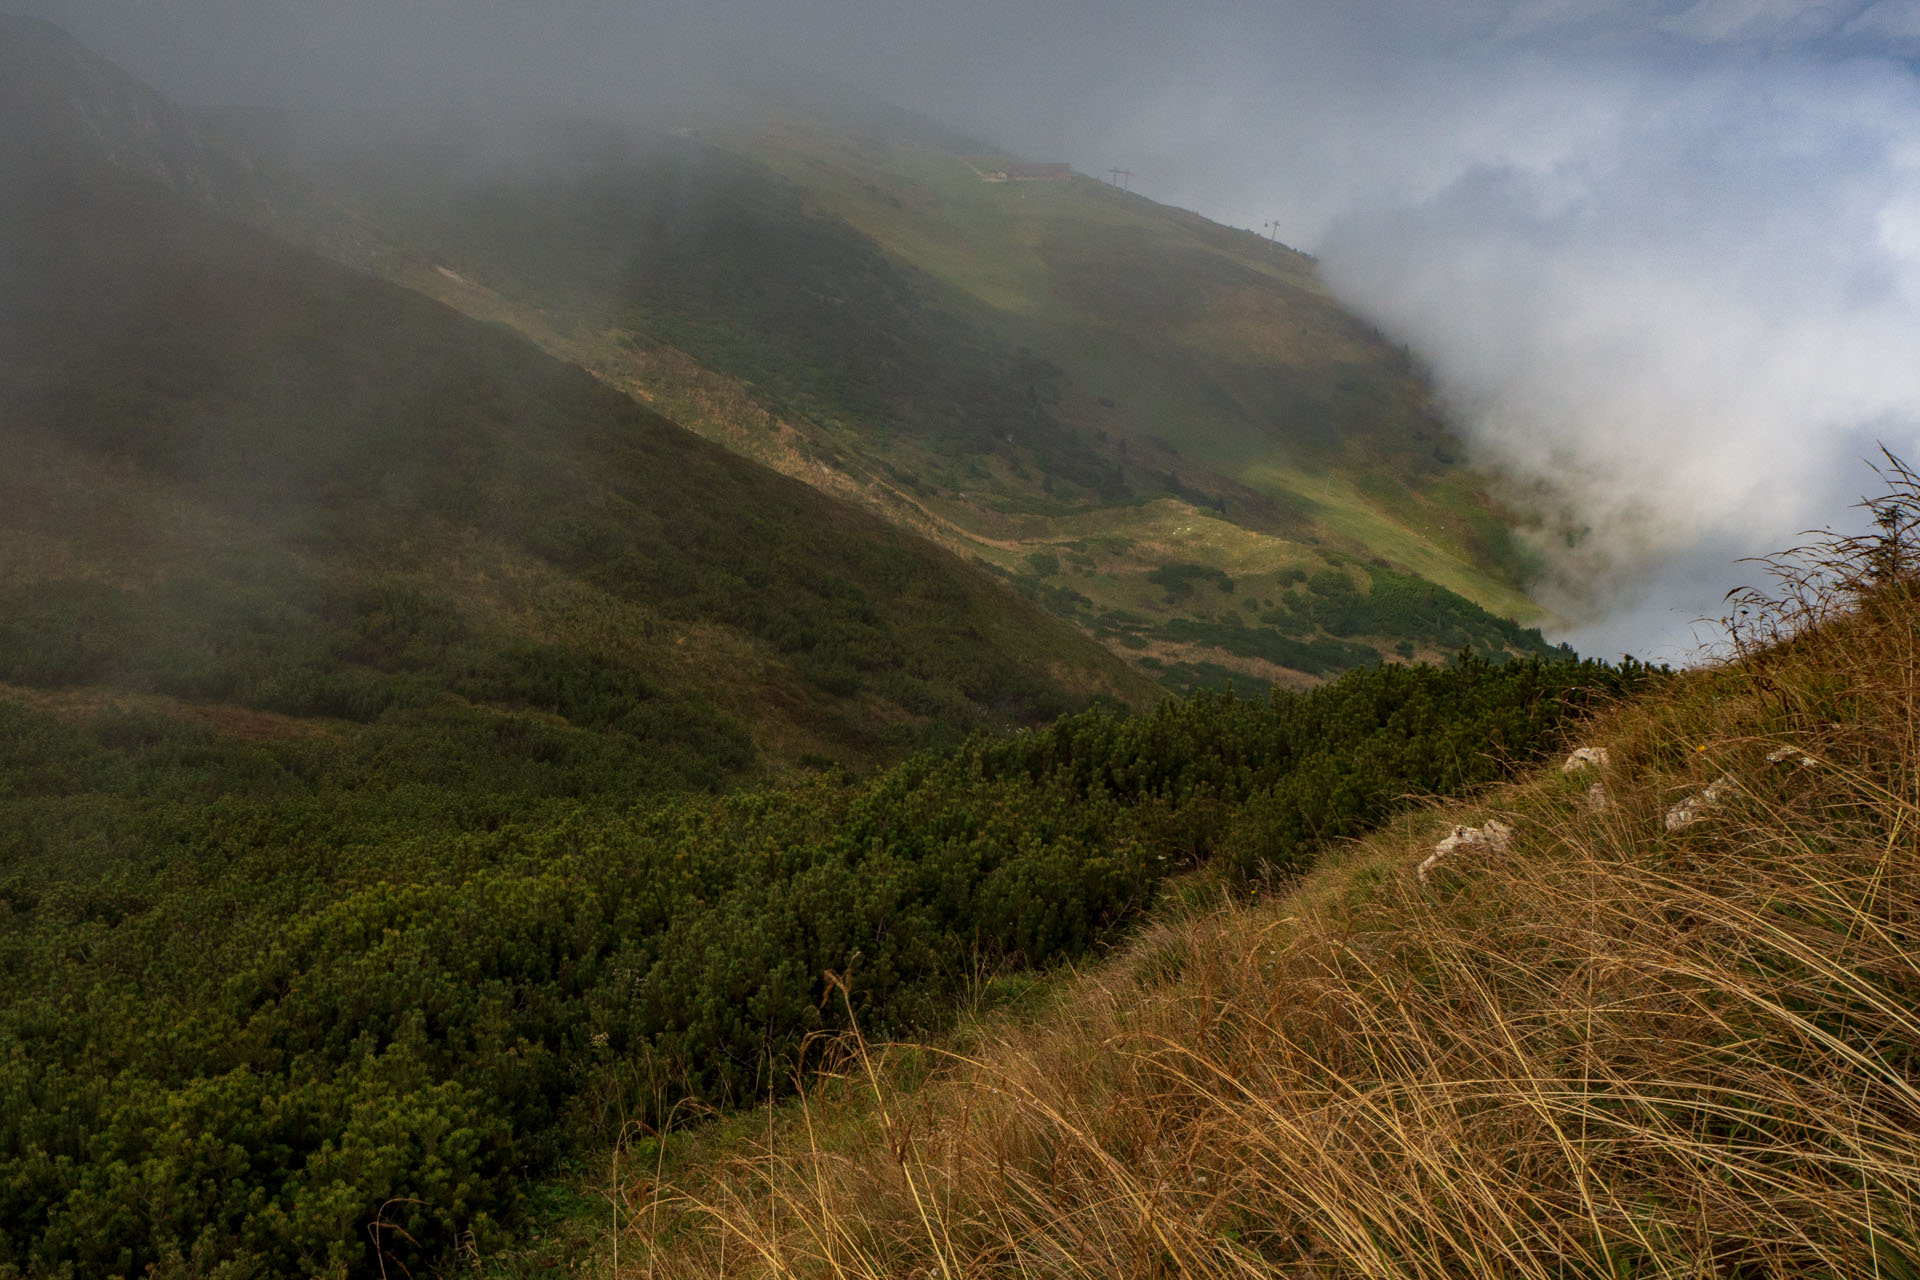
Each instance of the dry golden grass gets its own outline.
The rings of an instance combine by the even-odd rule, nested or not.
[[[1920,1276],[1920,742],[1920,587],[1898,555],[1913,503],[1882,522],[1883,536],[1786,561],[1777,599],[1746,599],[1739,653],[1643,704],[1619,708],[1588,737],[1611,748],[1604,812],[1583,803],[1589,779],[1552,773],[1401,825],[1341,854],[1290,893],[1162,921],[1036,1015],[990,1019],[945,1052],[841,1044],[800,1101],[767,1115],[757,1140],[730,1139],[669,1181],[631,1168],[609,1190],[620,1223],[600,1261],[611,1274],[657,1277],[1644,1276]],[[1413,869],[1448,823],[1495,816],[1517,830],[1509,850],[1456,861],[1424,888]],[[1700,821],[1668,832],[1667,809],[1724,774],[1736,781]]]

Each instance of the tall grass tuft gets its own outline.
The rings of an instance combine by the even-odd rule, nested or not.
[[[837,1042],[800,1100],[669,1178],[640,1170],[626,1177],[619,1275],[658,1277],[1511,1277],[1920,1276],[1920,748],[1920,578],[1913,552],[1920,483],[1895,460],[1871,536],[1827,539],[1769,562],[1775,585],[1738,595],[1728,659],[1602,718],[1587,740],[1610,749],[1597,805],[1586,774],[1545,773],[1462,806],[1417,816],[1339,853],[1288,893],[1165,919],[1036,1013],[987,1019],[946,1051]],[[1515,828],[1511,846],[1454,861],[1423,887],[1413,869],[1448,825],[1494,817]],[[1725,777],[1696,819],[1669,830],[1666,813]]]

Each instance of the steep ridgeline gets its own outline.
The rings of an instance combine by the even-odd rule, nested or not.
[[[1539,616],[1523,593],[1525,564],[1481,478],[1466,469],[1408,359],[1330,299],[1304,255],[1083,178],[990,182],[1009,162],[931,129],[755,104],[655,136],[571,123],[517,139],[445,137],[302,160],[316,183],[362,207],[415,255],[387,266],[401,281],[479,316],[507,322],[728,446],[947,543],[1174,688],[1235,681],[1304,683],[1379,658],[1546,651],[1539,637],[1509,619]]]
[[[372,225],[321,194],[285,168],[260,158],[202,117],[184,109],[89,50],[56,25],[37,19],[0,13],[0,119],[6,122],[0,150],[13,164],[61,165],[83,156],[154,179],[197,202],[345,262],[365,266],[392,251]]]
[[[1105,652],[946,553],[693,436],[514,335],[207,214],[146,178],[74,160],[9,173],[0,191],[0,448],[0,684],[42,691],[118,691],[369,728],[421,746],[395,756],[406,767],[513,758],[532,790],[563,793],[713,785],[812,756],[864,765],[984,725],[1039,722],[1099,694],[1132,699],[1145,687]]]

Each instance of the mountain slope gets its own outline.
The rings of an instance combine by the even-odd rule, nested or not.
[[[1504,519],[1458,466],[1405,361],[1326,298],[1300,255],[1083,180],[990,184],[964,139],[878,104],[762,107],[649,140],[583,122],[518,136],[432,138],[423,148],[314,149],[291,118],[223,112],[248,143],[143,87],[42,22],[0,19],[0,91],[22,125],[2,146],[93,158],[158,179],[186,197],[521,332],[709,438],[949,547],[1170,686],[1303,684],[1363,662],[1480,653],[1546,653],[1549,646],[1507,617],[1530,615]]]
[[[991,563],[1024,591],[1151,670],[1200,674],[1193,661],[1294,681],[1398,651],[1434,656],[1464,647],[1539,652],[1539,640],[1481,610],[1529,618],[1521,559],[1480,478],[1462,468],[1406,357],[1337,307],[1301,255],[1078,177],[1056,182],[984,182],[1001,158],[961,155],[902,130],[857,130],[786,108],[759,108],[651,139],[575,122],[512,144],[454,137],[309,161],[318,183],[352,198],[424,258],[391,266],[401,281],[476,314],[505,321],[733,447]],[[1418,607],[1363,633],[1305,583],[1366,596],[1380,568],[1416,579]],[[1219,571],[1238,593],[1164,591],[1153,575],[1187,566]]]
[[[8,121],[0,153],[16,164],[65,163],[84,155],[123,171],[144,175],[197,202],[342,261],[363,266],[394,251],[379,232],[315,190],[285,168],[261,158],[200,115],[187,111],[94,53],[52,22],[0,13],[0,117]]]
[[[746,766],[758,750],[860,761],[891,756],[929,734],[1050,715],[1093,691],[1131,697],[1137,686],[1098,650],[941,552],[701,441],[508,334],[203,214],[146,180],[79,163],[8,184],[0,230],[15,247],[0,285],[0,418],[11,455],[0,512],[0,680],[30,687],[104,685],[361,722],[446,700],[550,714],[572,729],[615,733],[637,744],[694,740],[687,778],[704,785]]]
[[[1920,1125],[1920,843],[1913,820],[1920,599],[1911,477],[1875,506],[1885,536],[1827,544],[1791,564],[1787,598],[1747,614],[1757,637],[1733,663],[1690,672],[1588,724],[1579,740],[1608,752],[1598,767],[1555,768],[1407,820],[1333,853],[1321,869],[1256,897],[1197,891],[1128,946],[934,1050],[853,1042],[802,1105],[763,1111],[682,1138],[672,1156],[635,1162],[601,1194],[633,1197],[624,1232],[582,1215],[580,1234],[673,1280],[757,1272],[858,1278],[997,1274],[1232,1277],[1905,1276],[1920,1274]],[[1449,828],[1505,821],[1510,839],[1464,846],[1433,870],[1423,863]]]

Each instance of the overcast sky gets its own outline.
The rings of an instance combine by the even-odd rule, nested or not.
[[[1848,505],[1875,484],[1863,463],[1878,441],[1920,458],[1920,0],[1589,0],[1157,4],[719,0],[683,6],[601,0],[18,0],[174,95],[198,103],[268,103],[310,110],[640,110],[772,62],[829,74],[1042,159],[1068,159],[1085,172],[1131,167],[1136,189],[1246,227],[1277,221],[1281,238],[1318,254],[1341,296],[1424,356],[1476,457],[1515,478],[1552,477],[1573,502],[1555,522],[1584,531],[1556,603],[1586,620],[1570,636],[1584,650],[1679,656],[1695,617],[1716,614],[1724,590],[1753,577],[1735,558],[1784,546],[1801,529],[1849,520]]]

